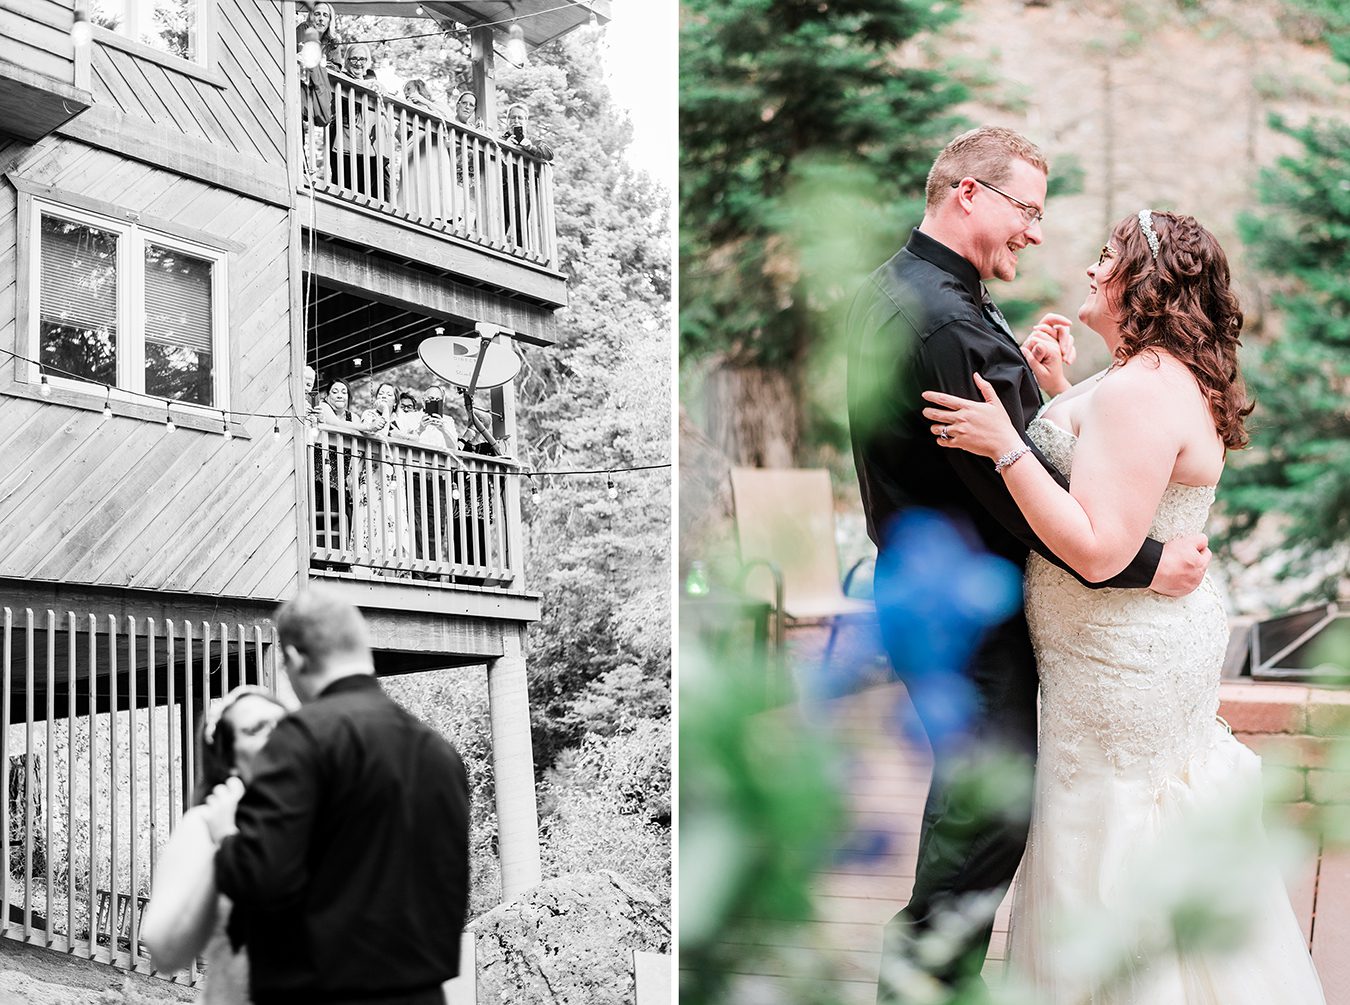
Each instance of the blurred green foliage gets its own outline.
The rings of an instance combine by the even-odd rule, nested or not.
[[[1271,126],[1300,145],[1300,155],[1282,157],[1275,167],[1262,171],[1257,190],[1266,211],[1242,215],[1238,225],[1259,266],[1277,279],[1273,302],[1283,318],[1283,329],[1270,342],[1250,347],[1242,367],[1258,408],[1248,423],[1253,442],[1226,474],[1220,494],[1235,519],[1231,533],[1241,535],[1265,514],[1280,513],[1290,520],[1288,537],[1307,555],[1319,553],[1350,539],[1350,120],[1316,119],[1299,126],[1274,116]],[[1322,18],[1329,32],[1328,41],[1337,59],[1350,66],[1350,5],[1329,0],[1296,0],[1293,6]],[[1332,568],[1321,586],[1323,595],[1330,596],[1344,570]],[[1302,571],[1303,565],[1295,561],[1290,571]]]

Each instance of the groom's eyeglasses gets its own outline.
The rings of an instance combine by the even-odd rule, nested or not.
[[[1044,215],[1042,211],[1033,205],[1025,202],[989,183],[980,179],[974,179],[977,183],[1002,196],[1020,208],[1024,219],[1028,227],[1044,220]],[[952,182],[951,189],[959,188],[960,181]]]

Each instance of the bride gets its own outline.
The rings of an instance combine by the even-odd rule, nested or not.
[[[254,685],[241,685],[209,707],[202,721],[198,777],[193,807],[184,813],[162,853],[153,880],[152,895],[140,927],[141,940],[150,951],[154,968],[165,973],[186,969],[200,954],[204,954],[207,972],[200,1005],[248,1005],[248,967],[246,949],[233,947],[226,932],[231,903],[216,891],[214,876],[215,844],[206,825],[207,801],[221,797],[214,791],[232,778],[237,788],[235,799],[252,777],[256,758],[287,709],[267,690]]]
[[[1219,676],[1228,634],[1223,604],[1212,582],[1180,599],[1143,591],[1090,588],[1034,553],[1026,571],[1026,608],[1041,679],[1041,734],[1031,838],[1016,884],[1009,962],[1052,1005],[1319,1005],[1325,998],[1274,862],[1211,877],[1210,887],[1241,886],[1249,928],[1240,950],[1221,956],[1191,951],[1160,907],[1151,914],[1139,891],[1179,833],[1236,805],[1249,808],[1241,833],[1219,829],[1219,842],[1260,841],[1260,761],[1217,720]],[[1102,337],[1114,359],[1108,369],[1056,395],[1027,428],[1027,436],[1071,482],[1064,492],[1019,437],[990,384],[976,375],[982,403],[927,391],[925,413],[940,444],[991,458],[1030,526],[1052,551],[1089,581],[1101,583],[1124,568],[1147,536],[1161,541],[1202,531],[1228,451],[1247,444],[1242,422],[1251,410],[1236,364],[1242,317],[1224,253],[1212,235],[1189,216],[1145,210],[1120,222],[1088,274],[1089,288],[1078,318]],[[1108,982],[1089,975],[1065,936],[1076,923],[1112,924],[1130,951]],[[1044,323],[1026,346],[1028,359],[1046,387],[1065,386],[1056,335]],[[1208,848],[1206,863],[1223,863],[1223,847]]]

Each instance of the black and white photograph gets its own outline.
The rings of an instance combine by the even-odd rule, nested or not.
[[[672,295],[676,6],[622,0],[16,0],[0,9],[0,770],[0,1002],[39,1005],[301,1005],[307,1003],[667,1005],[674,999],[672,900]]]

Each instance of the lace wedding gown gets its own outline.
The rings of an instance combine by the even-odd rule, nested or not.
[[[1266,851],[1260,824],[1260,760],[1218,721],[1218,684],[1229,631],[1220,597],[1208,577],[1193,594],[1176,600],[1143,590],[1090,589],[1034,553],[1026,572],[1026,610],[1041,677],[1041,721],[1035,804],[1028,849],[1017,878],[1008,966],[1032,984],[1046,1005],[1318,1005],[1325,999],[1276,865]],[[1160,541],[1203,531],[1214,489],[1173,484],[1164,491],[1149,535]],[[1227,910],[1250,927],[1235,929],[1230,951],[1193,951],[1169,921],[1168,898],[1192,914]],[[1054,466],[1069,475],[1076,436],[1038,416],[1027,431]],[[1191,858],[1181,851],[1186,835],[1192,839]]]

